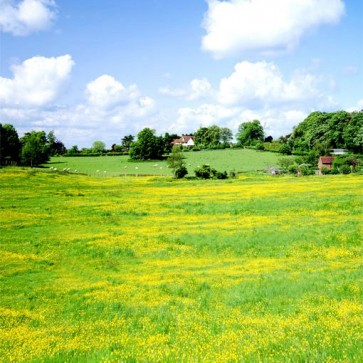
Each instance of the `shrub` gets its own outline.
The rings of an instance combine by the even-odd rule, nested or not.
[[[291,150],[290,146],[286,144],[282,144],[279,148],[278,152],[284,154],[289,155],[291,154]]]
[[[334,167],[330,170],[330,174],[335,175],[339,174],[339,169],[338,169]]]
[[[219,179],[228,179],[228,175],[226,171],[222,172],[217,171],[216,174],[216,178]]]
[[[321,169],[321,173],[324,175],[332,174],[331,173],[331,169],[330,169],[326,167],[322,167]]]
[[[288,172],[292,174],[296,174],[298,172],[299,168],[297,164],[293,164],[289,165],[287,169],[288,169]]]
[[[216,170],[212,168],[208,165],[203,165],[203,166],[196,169],[194,170],[196,177],[203,179],[209,179],[214,177],[216,173]]]
[[[176,169],[174,174],[175,178],[180,179],[184,177],[184,176],[188,174],[187,168],[184,166],[182,166],[177,169]]]
[[[342,165],[339,169],[342,174],[350,174],[351,172],[351,167],[347,165]]]
[[[314,174],[314,170],[310,168],[307,166],[304,166],[300,167],[301,174],[305,176],[309,175],[313,175]]]
[[[263,143],[262,142],[258,142],[255,147],[256,150],[263,151],[265,150],[265,147]]]
[[[229,177],[232,178],[236,178],[238,174],[235,170],[231,170],[229,173]]]

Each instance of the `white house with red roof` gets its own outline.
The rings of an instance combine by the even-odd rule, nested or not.
[[[174,139],[172,143],[174,145],[180,145],[184,147],[193,147],[195,144],[194,140],[194,136],[187,135],[183,135],[182,137],[178,139]]]

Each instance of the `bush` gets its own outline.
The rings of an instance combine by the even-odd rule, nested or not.
[[[289,145],[285,144],[282,144],[279,148],[278,152],[283,154],[290,155],[291,155],[291,147],[290,149]]]
[[[265,149],[265,147],[263,143],[261,142],[260,142],[256,144],[255,149],[260,151],[264,151]]]
[[[339,169],[338,169],[334,167],[330,170],[330,174],[335,175],[339,174]]]
[[[203,179],[209,179],[214,177],[216,173],[216,170],[212,168],[208,165],[203,165],[203,166],[196,169],[194,170],[196,177]]]
[[[228,179],[228,175],[226,171],[222,172],[217,171],[216,174],[216,178],[219,179]]]
[[[322,167],[321,169],[321,173],[324,175],[332,174],[331,173],[331,169],[330,169],[326,167]]]
[[[184,176],[188,174],[187,168],[184,166],[183,166],[179,167],[179,168],[175,170],[175,175],[174,173],[175,178],[180,179],[184,177]]]
[[[350,174],[351,172],[351,167],[347,165],[342,165],[339,169],[342,174]]]
[[[314,174],[314,170],[312,169],[307,166],[304,166],[300,168],[301,174],[305,176],[312,175]]]
[[[288,166],[288,172],[292,174],[296,174],[298,172],[299,168],[297,164],[292,164]]]
[[[229,177],[232,178],[237,178],[238,173],[234,170],[231,170],[229,173]]]

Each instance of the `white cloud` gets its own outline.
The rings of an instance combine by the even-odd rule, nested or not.
[[[4,96],[1,92],[5,89],[5,94],[8,104],[0,109],[0,118],[14,124],[20,134],[33,129],[49,131],[54,130],[57,137],[68,146],[76,144],[81,147],[89,147],[93,141],[101,139],[109,144],[119,142],[123,135],[131,133],[135,134],[145,127],[158,127],[156,103],[152,98],[142,95],[137,86],[133,85],[126,87],[111,75],[103,75],[85,85],[85,100],[77,104],[61,107],[51,103],[59,93],[57,93],[57,88],[54,84],[57,77],[57,72],[49,72],[49,68],[53,69],[47,62],[43,63],[38,60],[33,68],[26,62],[26,66],[21,65],[15,75],[14,80],[5,79],[6,87],[1,87],[4,80],[0,78],[0,101],[4,101]],[[37,79],[36,75],[39,63],[46,70],[43,75],[47,81],[43,84],[35,84],[34,77],[39,83],[43,82],[43,78]],[[11,97],[17,97],[16,102],[10,102]],[[20,87],[26,85],[26,91]],[[35,87],[32,91],[30,86]],[[51,84],[55,87],[50,89]]]
[[[48,29],[55,17],[55,1],[51,0],[25,0],[21,1],[5,0],[0,0],[0,31],[6,32],[18,36],[24,36],[34,32]]]
[[[13,77],[12,79],[0,77],[0,102],[6,105],[10,105],[19,107],[38,106],[43,106],[50,103],[59,97],[68,79],[74,63],[70,55],[49,58],[37,56],[26,60],[22,64],[12,66]]]
[[[204,78],[202,79],[195,79],[191,81],[190,86],[190,92],[188,96],[187,97],[188,100],[194,100],[206,97],[210,95],[212,91],[212,87],[208,80]]]
[[[309,113],[315,110],[331,110],[337,106],[332,97],[328,94],[329,90],[330,79],[322,76],[317,76],[304,70],[295,70],[289,77],[285,77],[280,70],[274,63],[264,62],[242,62],[237,64],[231,74],[220,81],[218,90],[209,90],[211,97],[207,103],[193,107],[179,107],[176,123],[171,124],[170,129],[180,132],[193,132],[201,126],[209,126],[215,124],[232,129],[234,133],[242,122],[259,119],[263,125],[266,133],[275,137],[290,133],[293,127],[303,120]]]
[[[225,105],[241,105],[245,107],[259,108],[274,105],[291,103],[296,104],[311,103],[323,105],[327,105],[331,102],[318,88],[320,82],[323,82],[317,77],[302,70],[296,70],[292,75],[290,80],[285,80],[278,67],[274,63],[260,62],[253,63],[249,62],[240,62],[234,68],[234,72],[229,76],[221,80],[219,88],[218,101]]]
[[[212,95],[212,86],[206,78],[200,79],[194,79],[190,82],[189,87],[185,89],[181,88],[177,88],[173,89],[169,87],[163,87],[159,88],[159,93],[170,96],[182,98],[189,101],[192,101],[207,97]]]
[[[226,1],[215,0],[208,0],[209,7],[204,19],[203,26],[207,33],[202,40],[202,49],[212,53],[215,57],[220,58],[248,51],[271,52],[284,51],[294,48],[308,31],[322,24],[333,24],[338,22],[344,13],[344,4],[342,0],[233,0]]]
[[[139,96],[139,92],[136,85],[132,85],[128,88],[125,88],[123,84],[119,82],[113,77],[109,75],[102,75],[95,80],[89,83],[86,87],[86,92],[88,99],[89,103],[102,108],[108,108],[130,103],[133,100],[137,99]]]

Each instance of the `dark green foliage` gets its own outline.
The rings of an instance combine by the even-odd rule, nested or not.
[[[212,178],[221,179],[228,179],[228,175],[226,171],[222,172],[220,172],[213,168],[208,165],[202,165],[204,166],[198,168],[194,171],[197,178],[204,179],[214,179]]]
[[[352,172],[356,172],[358,167],[360,163],[360,160],[356,157],[352,155],[341,155],[343,156],[338,156],[334,158],[333,165],[333,167],[343,174],[348,174]]]
[[[180,179],[185,177],[188,173],[188,171],[186,167],[184,166],[180,166],[182,167],[177,168],[174,173],[175,178]]]
[[[19,157],[21,146],[19,139],[18,134],[16,130],[12,125],[8,124],[2,125],[0,122],[0,166],[7,163],[16,162],[19,160]]]
[[[48,161],[50,157],[50,149],[47,137],[44,131],[32,131],[25,134],[20,140],[22,145],[21,156],[21,161],[24,165],[33,166],[39,165],[44,163]]]
[[[165,154],[169,154],[172,150],[173,146],[172,142],[174,141],[172,140],[178,139],[181,137],[176,134],[173,134],[165,133],[163,138],[164,146],[164,152]]]
[[[239,145],[244,146],[249,146],[254,145],[258,142],[263,142],[264,140],[264,131],[262,126],[259,120],[254,120],[252,121],[243,123],[239,126],[237,135],[236,135]]]
[[[163,158],[164,148],[164,142],[162,137],[155,136],[155,131],[148,128],[145,128],[137,134],[137,141],[132,143],[130,150],[130,155],[131,159],[138,160],[155,160],[159,159],[159,160]]]
[[[215,177],[218,179],[228,179],[228,175],[226,171],[222,172],[217,171]]]
[[[194,170],[196,177],[203,179],[209,179],[214,177],[216,173],[216,170],[212,168],[208,165],[204,165]]]
[[[50,131],[47,136],[48,143],[50,156],[63,155],[67,152],[67,150],[63,143],[55,137],[55,135],[53,131]]]
[[[122,141],[121,147],[122,146],[125,150],[129,151],[132,143],[134,140],[134,136],[132,135],[127,135],[129,136],[124,136],[121,141]]]

